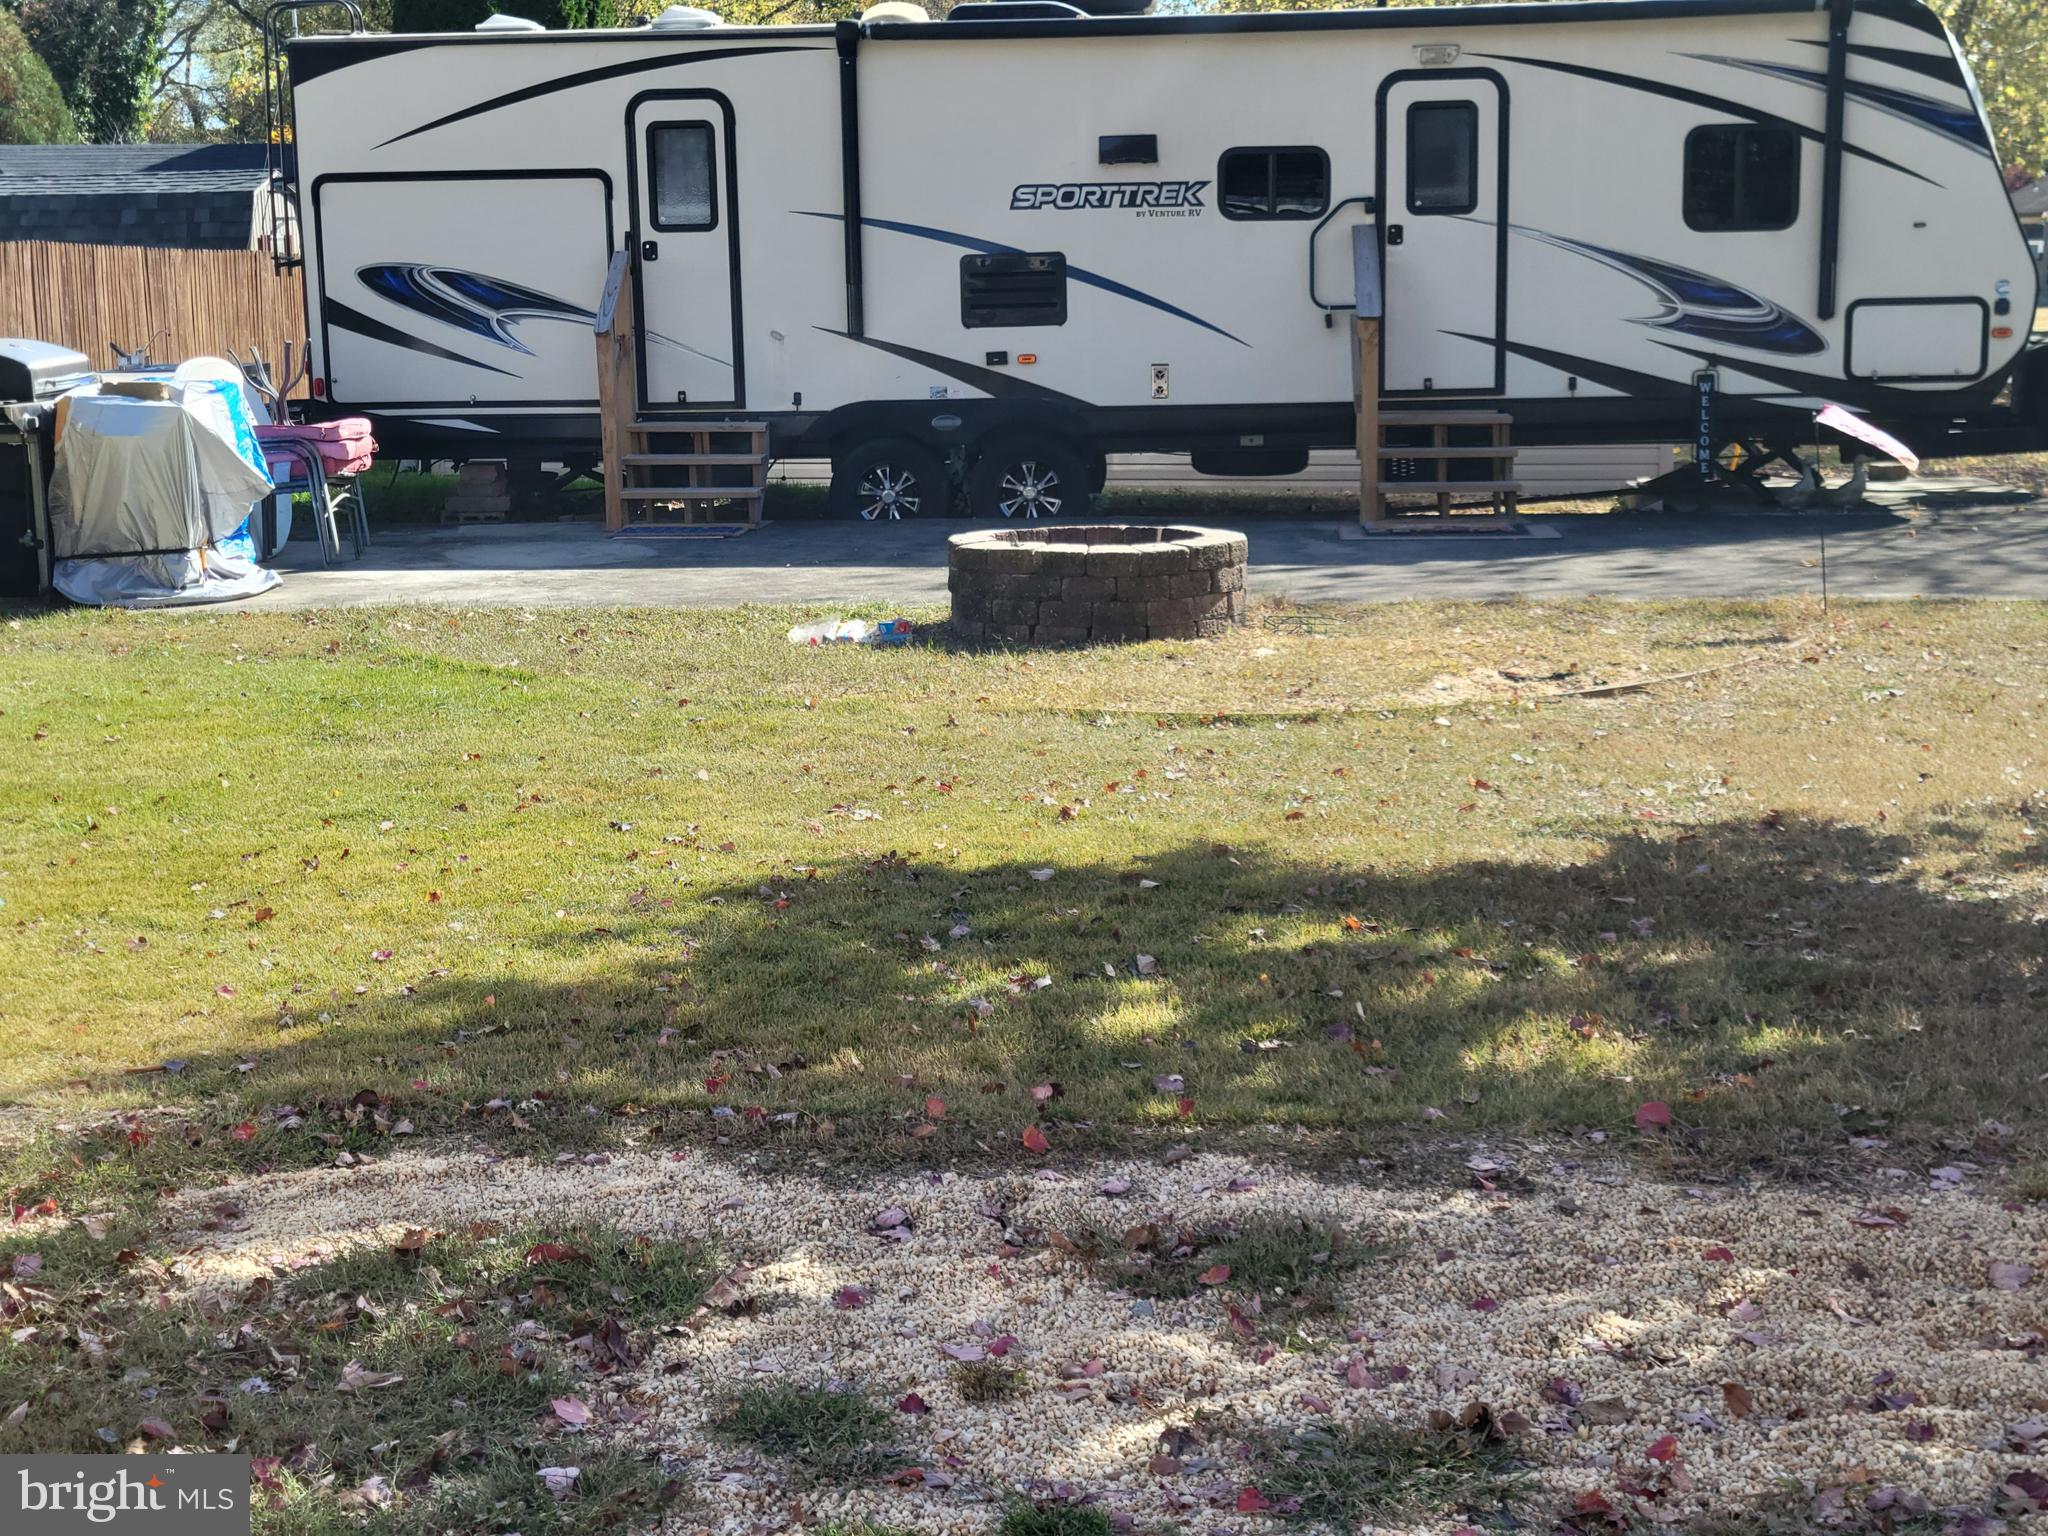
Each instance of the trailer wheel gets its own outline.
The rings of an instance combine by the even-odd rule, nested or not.
[[[886,439],[862,444],[835,459],[827,509],[835,516],[873,521],[949,516],[952,486],[948,467],[937,454],[908,439]]]
[[[968,490],[973,515],[980,518],[1031,519],[1087,515],[1092,498],[1090,466],[1082,454],[1061,439],[1049,436],[1005,438],[982,449],[969,475]]]

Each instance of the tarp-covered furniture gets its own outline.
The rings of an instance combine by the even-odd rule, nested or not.
[[[260,565],[245,527],[254,502],[273,491],[255,440],[248,407],[238,388],[204,379],[170,383],[167,400],[139,399],[88,388],[69,394],[59,403],[55,471],[49,495],[55,587],[74,602],[146,608],[253,596],[278,584],[279,576]]]

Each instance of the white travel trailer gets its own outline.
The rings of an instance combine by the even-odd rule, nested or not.
[[[1615,0],[1209,16],[1087,14],[1054,0],[989,0],[930,22],[876,14],[832,27],[735,28],[681,8],[640,30],[550,33],[506,20],[474,34],[312,36],[290,41],[282,238],[303,256],[315,390],[326,410],[372,416],[380,441],[408,454],[595,456],[598,428],[591,323],[614,251],[633,253],[643,417],[767,422],[775,453],[832,457],[838,506],[871,513],[950,508],[945,459],[966,463],[970,500],[988,513],[1004,465],[1049,465],[1071,488],[1113,450],[1193,451],[1199,469],[1282,472],[1353,437],[1353,226],[1383,271],[1382,399],[1506,410],[1519,442],[1690,440],[1700,424],[1717,440],[1812,442],[1812,409],[1833,400],[1870,415],[1927,455],[2027,445],[2048,429],[2048,351],[2026,351],[2036,280],[1971,74],[1942,25],[1919,0]],[[902,477],[893,503],[851,494],[880,467]]]

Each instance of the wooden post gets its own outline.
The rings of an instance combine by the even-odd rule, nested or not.
[[[1385,521],[1381,487],[1382,466],[1379,418],[1380,319],[1376,315],[1354,317],[1356,443],[1359,462],[1359,514],[1361,526],[1379,526]]]
[[[597,379],[605,496],[605,525],[608,532],[617,533],[625,528],[625,507],[621,491],[629,481],[624,459],[632,440],[628,428],[637,411],[634,360],[635,320],[629,251],[614,251],[608,269],[604,292],[594,320]]]

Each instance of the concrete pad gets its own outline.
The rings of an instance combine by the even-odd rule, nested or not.
[[[1354,539],[1329,519],[1257,518],[1236,524],[1250,539],[1249,591],[1313,601],[1370,602],[1415,598],[1772,596],[1819,591],[1821,540],[1825,533],[1831,591],[1840,597],[2048,597],[2048,502],[1944,498],[1911,514],[1877,510],[1738,517],[1643,513],[1523,515],[1526,537]],[[321,568],[314,545],[294,543],[279,564],[286,582],[248,605],[289,608],[403,603],[528,606],[945,603],[947,538],[977,525],[959,520],[886,524],[792,520],[764,525],[745,539],[705,541],[612,540],[593,522],[379,530],[367,558]]]

